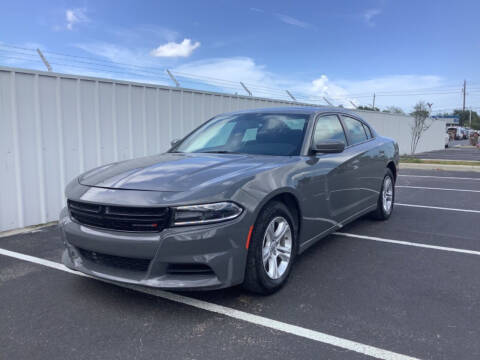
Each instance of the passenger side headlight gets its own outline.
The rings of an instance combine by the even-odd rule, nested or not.
[[[243,209],[234,203],[230,202],[218,202],[220,203],[203,204],[199,205],[183,206],[173,208],[173,226],[192,225],[214,223],[228,220],[236,218],[242,213]]]

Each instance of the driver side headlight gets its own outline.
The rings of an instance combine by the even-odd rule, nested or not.
[[[214,223],[233,219],[237,217],[242,213],[243,209],[239,206],[232,202],[218,202],[220,203],[203,204],[199,205],[181,206],[173,208],[173,226],[177,226],[192,225]]]

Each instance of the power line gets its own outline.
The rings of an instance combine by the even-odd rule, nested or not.
[[[74,59],[73,61],[77,63],[83,63],[89,65],[96,65],[107,68],[118,68],[110,64],[125,66],[143,71],[154,72],[161,71],[165,71],[165,69],[154,68],[150,67],[134,65],[120,62],[99,60],[83,56],[76,56],[50,51],[45,51],[46,54],[51,54]],[[426,95],[447,93],[452,94],[456,91],[451,91],[452,87],[447,88],[443,87],[435,87],[431,88],[412,89],[400,91],[392,91],[376,92],[377,96]],[[175,74],[181,75],[187,77],[215,81],[216,83],[237,84],[235,81],[215,78],[211,77],[192,74],[175,71]],[[278,93],[283,93],[284,89],[267,87],[248,82],[243,82],[257,89],[264,89],[277,92]],[[13,48],[33,52],[36,50],[27,48],[4,44],[0,44],[0,46]],[[349,93],[348,97],[366,97],[372,96],[367,93]],[[435,90],[431,92],[416,93],[416,92],[429,90],[430,89]],[[78,60],[78,58],[86,59],[91,61],[86,62]],[[27,54],[23,53],[21,54],[35,56],[35,54]],[[345,98],[337,96],[337,99]]]
[[[49,51],[44,51],[48,56],[51,64],[69,69],[74,68],[89,72],[99,72],[103,74],[120,74],[124,76],[148,78],[149,82],[161,80],[169,83],[170,79],[163,68],[156,66],[143,66],[107,60],[94,59],[90,57],[72,55]],[[480,91],[479,83],[472,83],[467,94],[465,81],[463,89],[454,85],[446,86],[454,82],[442,86],[403,90],[385,90],[375,93],[375,97],[432,96],[446,96],[461,93],[465,99],[467,95],[474,96],[479,95]],[[182,72],[173,70],[172,73],[177,77],[181,78],[181,84],[199,84],[203,87],[211,87],[226,90],[242,91],[240,83],[236,81]],[[7,54],[2,58],[13,60],[19,60],[39,64],[39,59],[34,49],[5,44],[0,44],[0,52]],[[284,89],[271,87],[254,83],[243,82],[254,95],[264,94],[268,97],[291,100],[287,96]],[[371,93],[350,93],[342,95],[327,96],[333,100],[339,100],[345,103],[354,99],[371,98]],[[324,102],[323,95],[311,96],[305,93],[295,93],[295,99],[308,102]]]

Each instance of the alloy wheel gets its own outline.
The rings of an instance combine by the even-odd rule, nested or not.
[[[290,262],[292,251],[292,233],[291,228],[288,222],[284,217],[278,216],[273,219],[268,225],[264,235],[262,249],[262,255],[263,265],[268,277],[275,280],[280,278],[286,271]]]
[[[392,179],[388,176],[386,176],[384,180],[382,194],[382,200],[383,210],[384,210],[386,214],[390,214],[391,211],[393,206],[393,184]]]

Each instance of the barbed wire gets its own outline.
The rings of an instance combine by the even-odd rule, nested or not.
[[[117,61],[100,59],[84,56],[80,56],[44,50],[50,64],[57,66],[64,71],[72,71],[78,69],[85,73],[115,74],[130,78],[138,78],[153,83],[161,82],[162,85],[172,83],[166,72],[167,69],[150,63],[144,65],[132,64]],[[347,93],[343,95],[336,94],[330,95],[326,91],[319,95],[312,95],[298,91],[294,94],[296,101],[315,103],[325,103],[324,98],[343,102],[350,106],[350,102],[359,103],[358,99],[372,98],[373,92],[377,97],[385,97],[390,98],[410,96],[449,96],[462,93],[462,87],[452,82],[441,86],[402,90],[388,90],[357,93]],[[206,87],[243,94],[245,91],[239,82],[232,80],[174,70],[169,71],[181,80],[182,87],[192,84],[192,88],[199,87]],[[18,46],[4,43],[0,43],[0,62],[5,59],[10,66],[12,60],[42,66],[43,62],[39,58],[36,49]],[[243,82],[254,95],[259,96],[285,100],[292,100],[285,90],[281,88],[247,81]],[[480,95],[480,83],[473,82],[465,95],[475,97]],[[274,80],[266,79],[266,81],[273,82]]]

